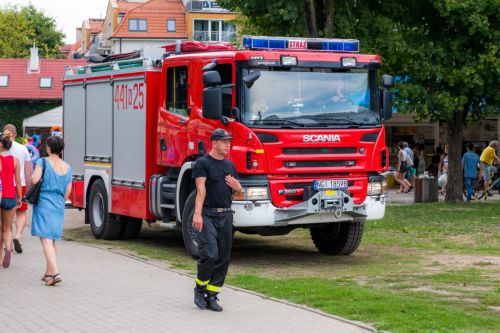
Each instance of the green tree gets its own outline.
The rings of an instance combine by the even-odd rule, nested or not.
[[[500,109],[498,103],[500,99],[499,81],[500,73],[499,50],[500,42],[500,2],[496,0],[422,0],[418,2],[406,0],[397,2],[400,13],[389,12],[385,13],[393,18],[396,27],[403,38],[391,49],[387,49],[387,57],[398,61],[392,61],[390,65],[393,72],[407,78],[395,86],[399,91],[396,105],[400,110],[416,113],[420,118],[446,122],[447,130],[447,142],[449,146],[449,165],[446,201],[463,202],[463,176],[461,162],[463,131],[468,124],[479,121],[489,115],[500,115]],[[385,9],[390,11],[390,3]]]
[[[255,0],[251,1],[241,0],[220,0],[216,2],[223,7],[232,10],[237,11],[242,13],[243,17],[241,23],[245,33],[296,36],[323,37],[332,37],[334,32],[334,27],[333,23],[335,6],[335,0],[288,0],[262,1]]]
[[[0,10],[0,34],[2,37],[0,40],[0,57],[5,58],[19,58],[28,57],[30,54],[29,48],[34,43],[38,48],[41,57],[48,58],[54,58],[61,57],[60,48],[63,42],[64,34],[58,30],[54,19],[45,15],[44,13],[36,9],[33,5],[21,8],[17,7],[7,7]]]
[[[330,30],[318,23],[325,22],[322,15],[316,15],[318,35],[331,30],[339,38],[356,37],[361,40],[361,52],[380,54],[384,62],[382,70],[404,78],[397,83],[395,104],[399,111],[415,114],[418,118],[446,122],[449,148],[449,177],[446,201],[462,202],[463,183],[462,178],[461,153],[464,128],[469,124],[479,121],[487,116],[500,114],[499,102],[500,98],[499,80],[500,74],[499,48],[500,34],[500,2],[496,0],[385,0],[348,0],[333,3],[333,26]],[[223,7],[241,11],[246,17],[245,22],[247,31],[276,35],[304,35],[311,30],[308,25],[306,4],[312,2],[322,9],[327,1],[277,1],[270,4],[255,0],[218,0]]]
[[[65,36],[63,32],[57,30],[55,19],[47,16],[42,12],[37,10],[33,5],[22,8],[21,13],[27,18],[34,33],[33,38],[37,46],[42,57],[48,58],[61,57],[60,47],[63,45],[63,40]]]
[[[0,9],[0,37],[0,58],[16,58],[29,56],[29,49],[31,42],[30,38],[32,34],[31,28],[27,18],[18,11],[13,8],[9,8],[5,9]]]

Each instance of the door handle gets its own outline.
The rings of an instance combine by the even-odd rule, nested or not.
[[[178,123],[182,124],[186,124],[187,120],[186,119],[182,119],[178,121],[180,122]]]

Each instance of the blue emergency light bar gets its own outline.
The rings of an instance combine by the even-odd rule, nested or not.
[[[243,36],[243,46],[248,49],[255,49],[274,50],[278,49],[295,50],[304,50],[325,51],[336,52],[355,53],[359,52],[359,41],[354,39],[332,39],[310,38],[277,37],[253,36]]]

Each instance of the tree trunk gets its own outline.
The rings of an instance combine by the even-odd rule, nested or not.
[[[316,38],[318,37],[317,29],[316,14],[315,4],[315,0],[305,0],[306,15],[306,19],[308,28],[309,37]]]
[[[333,27],[335,8],[335,0],[324,0],[325,2],[325,11],[326,15],[325,22],[325,37],[330,38],[332,38],[334,33],[334,25]]]
[[[446,191],[445,201],[449,202],[464,203],[463,194],[463,171],[461,162],[463,134],[465,115],[464,111],[456,111],[454,118],[447,121],[447,133],[448,155],[448,181]]]

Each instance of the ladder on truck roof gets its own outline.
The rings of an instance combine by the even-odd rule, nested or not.
[[[86,74],[109,71],[150,66],[160,67],[163,59],[170,56],[175,55],[206,52],[229,51],[234,51],[237,49],[229,44],[220,42],[214,43],[206,43],[195,41],[178,41],[174,44],[168,44],[161,47],[157,47],[145,48],[140,51],[123,54],[119,54],[109,57],[109,61],[80,66],[76,67],[74,71],[68,66],[66,69],[66,75],[81,74]],[[123,56],[130,56],[134,58],[123,59]]]

